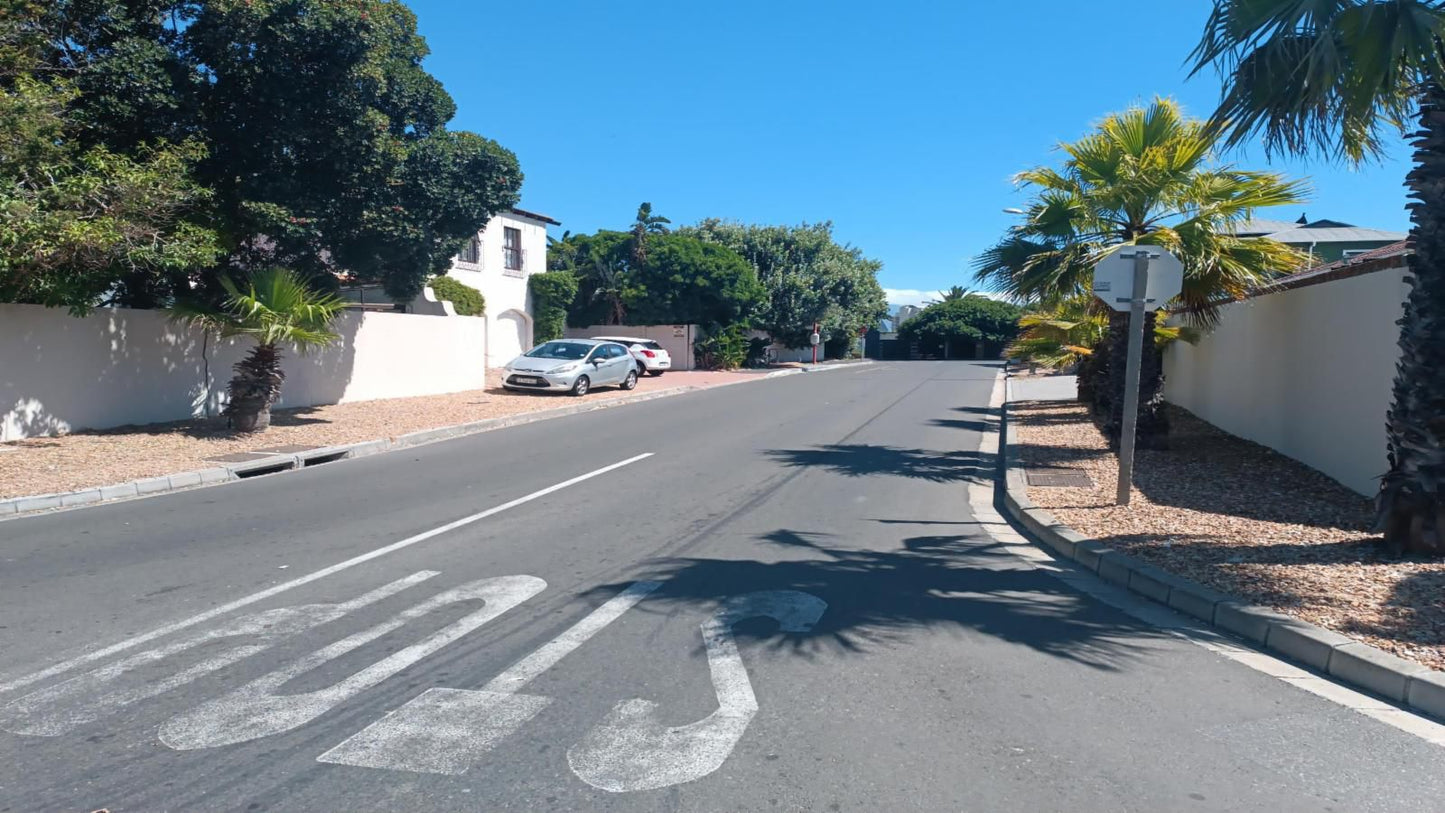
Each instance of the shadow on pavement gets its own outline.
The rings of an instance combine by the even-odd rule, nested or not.
[[[788,467],[818,466],[838,474],[855,477],[878,475],[889,475],[920,479],[935,482],[978,481],[990,479],[997,465],[997,455],[970,451],[943,452],[932,450],[865,444],[834,444],[803,449],[770,450],[766,453]]]
[[[850,549],[830,535],[783,528],[757,538],[778,547],[782,556],[805,557],[776,560],[685,557],[655,560],[647,566],[665,585],[638,610],[671,613],[681,606],[697,606],[710,613],[724,598],[762,590],[794,590],[815,595],[829,604],[819,624],[804,633],[781,633],[774,622],[763,618],[740,622],[734,629],[738,638],[768,641],[771,647],[810,656],[824,652],[858,654],[895,644],[918,632],[936,631],[995,638],[1102,671],[1118,671],[1143,654],[1152,639],[1165,637],[1163,632],[1121,614],[1078,593],[1047,572],[1025,568],[1001,545],[962,534],[924,535],[901,538],[893,550]],[[625,584],[599,586],[592,591],[598,597],[615,595]]]

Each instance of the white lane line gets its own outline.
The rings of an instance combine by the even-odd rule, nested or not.
[[[661,586],[660,582],[646,581],[634,583],[557,637],[495,677],[479,691],[439,687],[429,689],[318,757],[317,762],[448,775],[462,775],[488,752],[549,705],[552,698],[515,693],[528,682],[543,673]]]
[[[489,509],[465,517],[294,579],[213,608],[193,616],[67,660],[37,672],[0,684],[0,694],[4,694],[178,631],[190,627],[340,572],[487,518],[650,457],[654,454],[649,451],[539,490]]]
[[[553,666],[661,586],[661,581],[641,581],[633,584],[585,617],[563,633],[510,667],[483,687],[483,691],[510,693],[518,691],[527,683]]]

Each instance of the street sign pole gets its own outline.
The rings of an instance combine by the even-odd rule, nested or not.
[[[1119,474],[1116,495],[1116,505],[1125,506],[1130,504],[1139,400],[1145,321],[1146,290],[1149,276],[1150,252],[1144,248],[1137,248],[1133,255],[1133,278],[1129,314],[1125,388],[1119,457]]]

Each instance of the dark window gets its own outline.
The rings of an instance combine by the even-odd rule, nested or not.
[[[504,239],[504,267],[509,270],[521,270],[523,266],[523,252],[521,244],[521,233],[519,229],[511,227],[504,227],[503,235]]]
[[[460,261],[471,264],[478,264],[480,261],[480,240],[474,235],[467,243],[459,257]]]

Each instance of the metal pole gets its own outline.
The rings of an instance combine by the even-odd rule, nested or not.
[[[1119,457],[1119,474],[1116,498],[1116,505],[1126,506],[1130,503],[1137,422],[1145,315],[1145,298],[1147,286],[1149,263],[1149,253],[1146,249],[1140,248],[1134,252],[1134,272],[1130,308],[1126,375]]]

